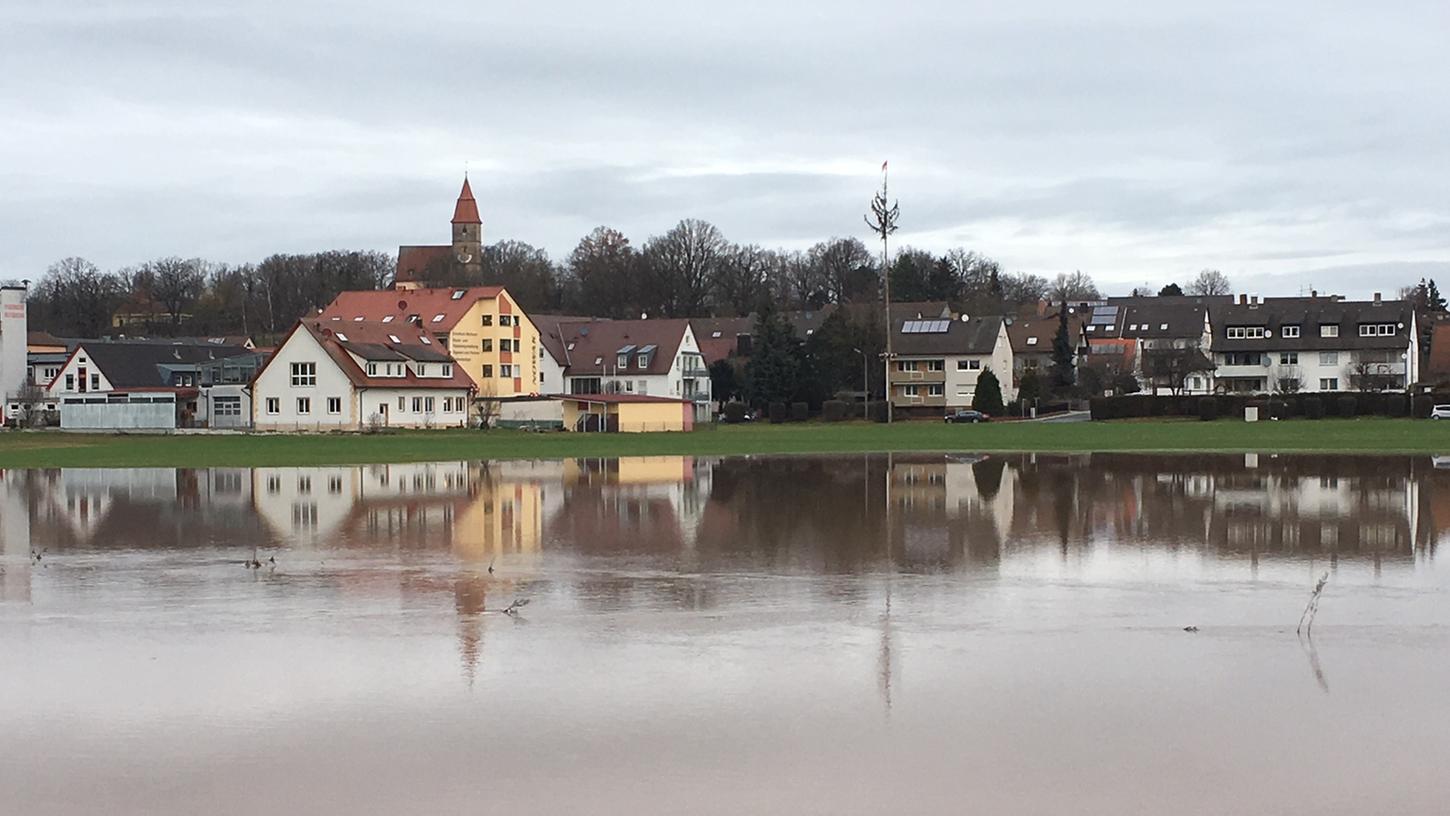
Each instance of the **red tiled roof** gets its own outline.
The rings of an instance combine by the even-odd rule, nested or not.
[[[737,351],[739,334],[750,335],[753,331],[754,318],[748,317],[709,318],[696,318],[691,320],[697,344],[707,365],[729,358]],[[714,336],[717,331],[720,335],[718,338]]]
[[[318,316],[318,320],[333,327],[363,321],[383,322],[387,318],[391,318],[387,325],[401,327],[407,325],[407,318],[412,315],[418,315],[420,328],[438,332],[451,331],[478,299],[494,299],[505,291],[499,286],[464,288],[433,288],[405,290],[342,291]]]
[[[481,218],[468,180],[466,176],[457,202],[451,224],[481,224]]]
[[[576,316],[552,314],[529,313],[528,317],[540,334],[540,341],[548,353],[561,367],[569,365],[570,355],[565,346],[561,325],[568,323],[585,323],[595,321],[603,321],[609,319],[584,316]]]

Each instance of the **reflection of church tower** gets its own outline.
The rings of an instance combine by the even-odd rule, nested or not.
[[[454,280],[466,280],[471,283],[479,283],[482,278],[482,221],[468,180],[466,176],[451,220],[453,261],[457,275]]]

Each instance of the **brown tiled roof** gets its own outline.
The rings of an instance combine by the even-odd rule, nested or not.
[[[893,352],[900,356],[990,354],[995,347],[1003,321],[1001,317],[982,317],[953,320],[932,315],[922,319],[928,321],[935,320],[945,324],[945,331],[935,332],[903,332],[905,324],[918,321],[914,314],[909,318],[898,320],[893,327]]]
[[[606,365],[612,370],[619,350],[627,346],[632,347],[629,373],[658,374],[668,373],[689,325],[688,319],[651,319],[646,320],[616,320],[563,323],[559,324],[561,338],[570,362],[566,371],[572,376],[602,374]],[[634,368],[637,349],[650,345],[656,346],[646,369]]]
[[[468,179],[465,177],[461,191],[455,207],[455,212],[450,223],[457,224],[482,224],[481,218]]]
[[[606,320],[608,318],[598,318],[586,316],[575,316],[552,314],[529,313],[528,317],[540,334],[540,340],[545,349],[560,366],[568,366],[569,356],[566,350],[560,326],[564,323],[576,323]]]
[[[736,353],[740,336],[753,334],[754,317],[745,317],[695,318],[690,321],[698,346],[707,365],[729,358]]]
[[[418,315],[420,327],[435,332],[451,331],[477,300],[497,298],[505,289],[496,286],[466,288],[431,288],[407,290],[342,291],[318,316],[318,320],[335,325],[363,321],[383,322],[387,318],[392,318],[388,325],[398,326],[406,323],[409,316]],[[441,314],[443,319],[435,320]]]
[[[355,387],[398,388],[475,389],[475,384],[460,365],[455,363],[449,378],[418,377],[410,368],[404,377],[370,377],[351,355],[348,350],[373,352],[378,345],[407,358],[429,362],[444,362],[452,359],[423,340],[429,336],[425,331],[387,324],[352,323],[345,328],[329,321],[312,319],[298,322],[280,345],[285,345],[297,331],[306,331],[312,335]],[[253,383],[271,363],[270,359],[256,373]],[[337,337],[338,330],[346,337],[345,341]],[[394,335],[400,342],[391,341]],[[365,359],[371,355],[361,354]]]
[[[657,396],[623,393],[613,394],[571,394],[553,395],[559,399],[571,401],[604,404],[664,403],[685,403],[691,401],[683,398]]]
[[[1050,353],[1060,324],[1059,312],[1055,311],[1047,315],[1015,318],[1008,323],[1007,331],[1014,354]],[[1068,316],[1069,341],[1075,348],[1086,321],[1086,315],[1074,312]],[[1037,338],[1035,343],[1029,342],[1030,338]]]
[[[395,281],[405,282],[421,280],[435,264],[439,269],[446,269],[453,259],[453,249],[451,245],[416,245],[412,246],[400,246],[395,274]]]
[[[1234,303],[1215,307],[1213,314],[1213,350],[1218,351],[1241,351],[1400,350],[1408,348],[1414,317],[1413,307],[1407,301],[1346,301],[1328,297],[1294,297],[1290,298],[1265,298],[1256,303]],[[1241,327],[1263,327],[1270,335],[1262,338],[1228,338],[1228,328]],[[1393,335],[1359,336],[1360,324],[1392,324],[1397,328]],[[1338,325],[1338,337],[1321,337],[1320,325]],[[1282,326],[1299,326],[1300,337],[1284,338]]]

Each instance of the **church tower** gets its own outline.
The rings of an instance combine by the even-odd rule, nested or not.
[[[468,180],[466,176],[456,204],[452,222],[452,237],[453,263],[456,269],[471,282],[481,281],[482,271],[482,221]]]

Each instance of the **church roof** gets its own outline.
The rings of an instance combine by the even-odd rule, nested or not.
[[[455,211],[451,223],[456,224],[481,224],[481,218],[468,180],[466,176],[455,208]]]

